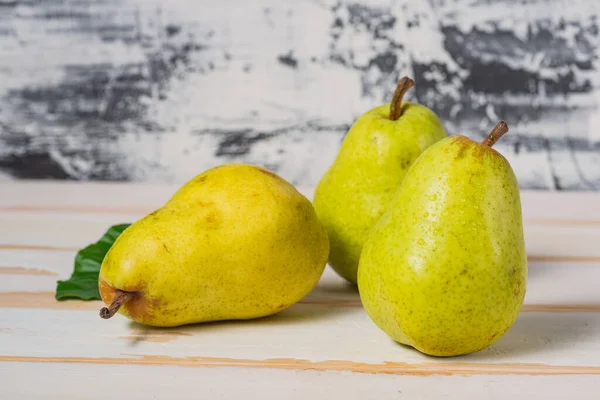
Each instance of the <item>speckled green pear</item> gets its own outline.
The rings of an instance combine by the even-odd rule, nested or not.
[[[429,146],[447,136],[440,120],[432,110],[420,104],[409,102],[402,102],[403,95],[413,84],[409,78],[402,78],[399,83],[391,103],[382,105],[368,111],[357,119],[345,137],[334,161],[322,177],[316,188],[313,203],[317,214],[326,227],[331,245],[329,264],[336,272],[347,280],[356,283],[359,258],[364,243],[370,230],[387,208],[411,164]]]
[[[453,356],[475,352],[490,346],[510,328],[520,311],[526,291],[527,266],[518,183],[509,162],[490,146],[508,130],[503,120],[481,144],[461,135],[451,136],[438,142],[425,151],[411,167],[389,208],[375,226],[363,249],[358,270],[358,287],[363,306],[375,324],[396,341],[433,356]]]
[[[117,239],[105,257],[99,274],[99,287],[102,299],[108,305],[99,312],[103,318],[111,318],[116,312],[145,325],[168,327],[209,321],[251,319],[278,313],[297,302],[315,286],[326,266],[329,244],[325,229],[316,216],[311,202],[286,181],[268,169],[246,164],[227,164],[204,171],[184,184],[162,207],[132,224]]]

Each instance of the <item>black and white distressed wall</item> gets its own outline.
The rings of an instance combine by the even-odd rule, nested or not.
[[[218,0],[0,0],[0,179],[53,179],[182,182],[211,166],[236,160],[268,166],[296,185],[314,185],[331,162],[348,127],[360,113],[389,99],[400,75],[412,76],[417,84],[408,97],[434,108],[450,133],[480,138],[501,118],[508,120],[512,131],[496,146],[511,161],[522,187],[555,190],[600,190],[600,1],[592,0]]]

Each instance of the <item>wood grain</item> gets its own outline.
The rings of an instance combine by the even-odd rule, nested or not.
[[[0,275],[30,275],[53,276],[57,276],[58,274],[54,272],[40,269],[33,268],[17,267],[8,267],[0,266]]]
[[[531,254],[527,256],[528,261],[539,261],[562,262],[567,262],[565,263],[574,262],[586,262],[595,263],[600,262],[600,256],[585,256],[549,255]]]
[[[0,327],[11,328],[11,332],[3,334],[0,343],[0,355],[10,357],[110,359],[135,358],[140,356],[205,359],[263,360],[268,359],[298,359],[317,363],[337,360],[361,364],[379,364],[395,363],[414,365],[435,362],[476,364],[545,365],[560,367],[600,367],[600,312],[561,313],[549,312],[522,312],[511,329],[492,346],[479,352],[460,357],[441,359],[432,358],[394,342],[375,326],[361,308],[327,308],[305,304],[298,304],[276,315],[261,319],[200,324],[164,329],[140,326],[119,315],[108,321],[99,318],[98,310],[21,309],[5,307],[0,314]],[[139,340],[138,335],[142,330],[155,337],[162,332],[178,332],[171,341],[161,342]]]
[[[99,310],[105,305],[100,301],[84,301],[76,299],[70,300],[57,301],[54,296],[54,292],[49,292],[8,292],[0,293],[0,308],[38,308],[47,309],[70,310]]]
[[[0,250],[19,250],[42,251],[63,251],[68,252],[79,251],[82,247],[70,247],[48,246],[40,245],[12,244],[0,243]]]
[[[345,360],[332,360],[317,362],[298,359],[268,359],[260,360],[202,357],[190,357],[180,358],[164,356],[127,355],[127,358],[54,357],[38,357],[0,356],[0,362],[66,363],[85,364],[136,365],[163,365],[187,367],[231,367],[292,370],[301,371],[311,370],[318,371],[340,371],[369,374],[414,375],[420,376],[443,375],[549,375],[600,375],[600,367],[554,366],[539,364],[509,364],[457,363],[429,363],[413,364],[389,362],[378,364],[359,363]]]
[[[208,368],[189,368],[166,365],[87,364],[12,362],[0,362],[0,379],[4,384],[1,391],[7,399],[37,399],[54,400],[77,399],[84,393],[87,400],[121,399],[126,392],[128,400],[164,399],[195,400],[206,393],[206,398],[234,400],[245,399],[278,400],[335,399],[354,400],[377,399],[385,400],[424,399],[496,400],[501,399],[523,400],[541,397],[554,400],[566,399],[587,400],[597,400],[597,394],[600,390],[600,377],[596,375],[541,375],[535,376],[513,375],[444,375],[430,376],[351,373],[340,371],[288,370],[230,367]],[[35,385],[31,385],[31,377],[36,377]]]

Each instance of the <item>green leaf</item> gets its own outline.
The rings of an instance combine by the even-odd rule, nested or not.
[[[57,287],[55,297],[58,300],[63,300],[69,298],[78,298],[84,300],[101,300],[98,288],[98,278],[101,265],[106,254],[118,237],[130,224],[118,224],[110,227],[106,233],[95,243],[88,246],[78,252],[75,258],[74,270],[69,280],[57,282]]]

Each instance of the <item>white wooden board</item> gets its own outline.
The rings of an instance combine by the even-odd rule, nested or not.
[[[118,398],[125,393],[128,398],[339,398],[362,399],[373,398],[528,399],[536,395],[545,398],[597,399],[600,395],[600,233],[600,195],[591,194],[522,193],[529,255],[529,279],[524,308],[513,327],[492,347],[475,354],[453,358],[433,358],[396,344],[374,325],[362,309],[356,288],[347,284],[328,268],[314,291],[296,305],[275,316],[257,320],[214,323],[168,329],[147,328],[119,316],[107,321],[97,316],[101,302],[54,301],[55,281],[71,275],[76,250],[98,239],[110,224],[130,221],[159,205],[171,194],[171,186],[105,184],[1,184],[0,189],[0,398],[36,399]]]

